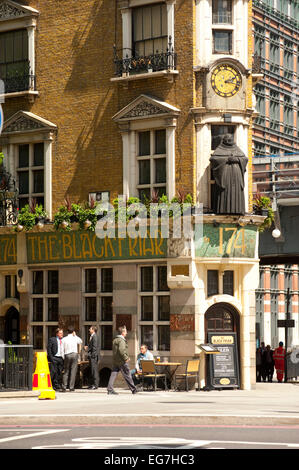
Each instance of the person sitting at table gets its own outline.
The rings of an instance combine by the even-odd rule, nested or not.
[[[140,352],[137,357],[135,368],[130,371],[131,373],[134,384],[136,385],[140,384],[140,377],[137,376],[142,372],[142,370],[140,360],[154,360],[153,354],[148,350],[148,346],[144,344],[142,344],[140,348]],[[152,384],[152,379],[151,382]]]

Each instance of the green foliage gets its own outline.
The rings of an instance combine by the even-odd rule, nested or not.
[[[26,204],[25,207],[20,210],[18,217],[18,224],[23,226],[26,231],[28,231],[32,229],[40,218],[47,218],[47,214],[42,205],[34,204]]]
[[[56,230],[63,231],[70,231],[71,229],[71,217],[73,216],[73,212],[69,210],[66,206],[60,206],[54,216],[54,226]],[[67,222],[68,224],[64,229],[62,225],[60,225],[64,222]]]
[[[263,215],[263,211],[266,211],[266,217],[263,223],[259,226],[259,231],[263,233],[266,229],[270,229],[274,221],[275,216],[273,210],[271,206],[271,200],[270,198],[259,193],[258,193],[253,201],[253,208],[255,213],[261,215]]]
[[[89,208],[84,208],[80,207],[78,211],[78,216],[79,228],[80,230],[84,230],[95,231],[95,229],[97,221],[97,215],[95,211],[95,209]],[[91,221],[91,225],[88,227],[85,225],[87,221]]]

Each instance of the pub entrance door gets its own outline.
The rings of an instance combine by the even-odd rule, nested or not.
[[[215,304],[208,309],[205,314],[205,331],[206,341],[208,342],[209,333],[215,333],[221,337],[221,334],[234,333],[236,334],[237,345],[238,365],[238,374],[240,378],[240,317],[238,311],[231,305],[223,302]],[[206,377],[207,383],[209,382],[208,377]],[[208,366],[207,368],[207,375],[208,373]]]
[[[5,316],[4,335],[4,341],[6,344],[10,341],[13,344],[20,344],[20,325],[19,314],[18,310],[14,307],[10,307],[7,311]]]

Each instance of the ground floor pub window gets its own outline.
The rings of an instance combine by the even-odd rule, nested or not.
[[[89,338],[90,337],[89,328],[92,324],[98,326],[98,333],[101,343],[101,350],[112,350],[113,330],[113,269],[109,267],[103,268],[89,268],[83,270],[83,314],[84,336],[85,344],[88,344]]]
[[[157,266],[141,266],[139,270],[139,293],[138,297],[139,323],[139,340],[140,344],[146,344],[151,351],[157,352],[170,351],[170,296],[169,289],[167,285],[167,265],[159,265]]]
[[[35,270],[31,272],[30,301],[30,323],[32,335],[33,348],[39,350],[45,350],[47,347],[49,337],[55,336],[55,331],[58,326],[59,314],[59,274],[58,270]]]

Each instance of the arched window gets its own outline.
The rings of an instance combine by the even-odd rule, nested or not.
[[[235,316],[229,307],[225,306],[225,304],[221,304],[211,307],[206,314],[206,331],[232,331],[230,332],[236,331],[236,320]]]

